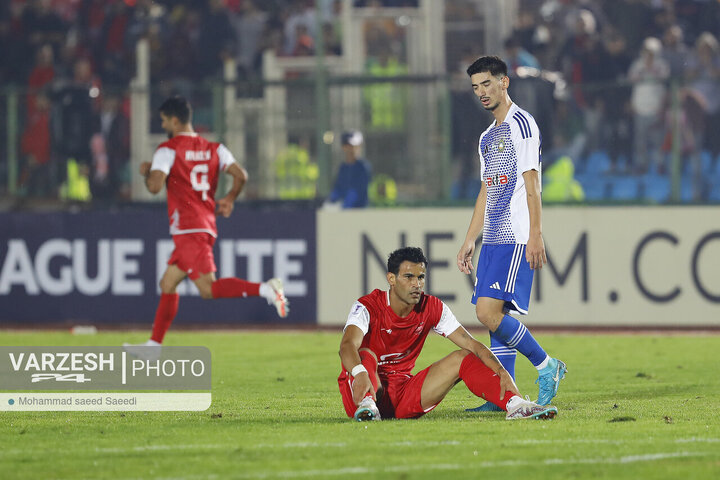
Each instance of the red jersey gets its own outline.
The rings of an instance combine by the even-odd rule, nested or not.
[[[446,337],[461,326],[449,308],[439,298],[423,294],[420,301],[407,317],[399,317],[389,305],[389,292],[376,289],[371,293],[359,299],[352,307],[346,326],[354,325],[361,329],[365,335],[361,347],[371,349],[378,357],[378,372],[381,377],[387,377],[394,374],[410,375],[427,337],[431,330]]]
[[[154,154],[151,169],[163,171],[167,176],[167,201],[171,235],[206,232],[217,238],[214,197],[218,182],[219,173],[235,161],[232,155],[224,145],[209,141],[195,134],[181,133],[160,145]]]

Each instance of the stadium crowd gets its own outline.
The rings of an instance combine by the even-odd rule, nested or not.
[[[322,34],[327,54],[342,55],[340,0],[321,0],[319,14],[314,0],[10,0],[0,5],[0,86],[24,89],[20,119],[21,192],[33,196],[54,196],[67,175],[66,160],[75,160],[79,174],[88,174],[93,201],[112,203],[129,199],[129,132],[127,88],[134,71],[134,46],[139,38],[148,38],[151,51],[151,73],[153,85],[168,81],[182,93],[221,77],[224,58],[235,57],[240,81],[260,81],[262,53],[269,48],[284,56],[313,55],[316,36]],[[711,134],[720,126],[720,3],[715,0],[619,0],[611,2],[592,0],[521,0],[519,14],[502,53],[514,76],[532,76],[533,69],[558,73],[567,86],[565,97],[554,95],[552,137],[544,140],[555,156],[569,155],[580,173],[597,171],[596,165],[606,163],[606,172],[635,175],[657,174],[666,178],[672,142],[671,87],[675,81],[680,88],[682,154],[695,181],[693,200],[706,200],[712,189],[702,172],[716,171],[720,149],[720,136]],[[465,0],[446,2],[446,18],[482,17],[482,1]],[[417,0],[355,0],[359,7],[417,6]],[[472,57],[484,52],[467,51],[462,63],[468,65]]]

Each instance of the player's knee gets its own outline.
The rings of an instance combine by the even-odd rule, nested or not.
[[[201,298],[205,300],[210,300],[214,298],[212,293],[212,289],[209,287],[201,287],[203,288],[198,288]]]
[[[175,293],[175,289],[174,285],[163,277],[160,281],[159,284],[160,289],[162,293],[166,294],[170,294]]]

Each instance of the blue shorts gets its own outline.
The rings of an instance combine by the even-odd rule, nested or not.
[[[534,272],[530,267],[525,255],[525,245],[519,244],[502,244],[492,245],[482,244],[477,267],[474,291],[471,302],[476,305],[478,297],[486,297],[505,300],[505,310],[512,313],[527,314],[528,310]]]

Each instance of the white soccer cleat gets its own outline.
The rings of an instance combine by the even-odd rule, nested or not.
[[[380,413],[378,408],[375,402],[372,397],[367,396],[360,402],[356,411],[353,418],[358,422],[367,421],[380,421],[381,419]]]
[[[151,361],[157,360],[160,358],[161,350],[161,345],[155,342],[149,341],[142,344],[135,344],[123,343],[123,349],[124,351],[142,360]]]
[[[278,314],[282,318],[288,317],[289,309],[289,302],[285,296],[282,281],[278,278],[272,278],[265,283],[272,289],[273,293],[272,298],[267,298],[269,304],[274,305]]]
[[[506,420],[526,419],[548,420],[552,419],[557,415],[558,411],[556,407],[548,405],[542,406],[530,401],[527,396],[525,400],[519,397],[514,397],[510,401],[514,403],[512,408],[508,408],[508,412],[506,416]]]

